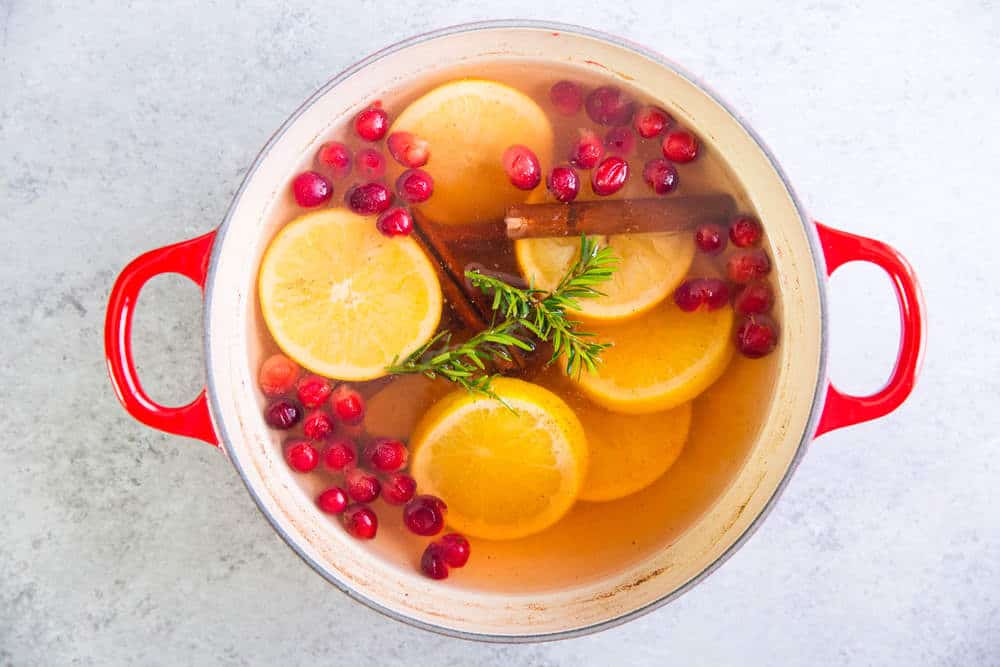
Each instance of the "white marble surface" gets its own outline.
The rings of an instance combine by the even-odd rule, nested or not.
[[[578,3],[405,1],[293,2],[287,0],[208,2],[0,0],[0,157],[2,421],[6,436],[0,459],[0,664],[286,664],[681,665],[1000,664],[1000,477],[998,425],[1000,322],[995,252],[997,176],[1000,166],[1000,9],[986,0],[766,3],[694,0]],[[114,275],[130,258],[145,250],[208,230],[218,223],[254,154],[277,125],[323,81],[364,54],[408,35],[462,21],[507,16],[552,18],[609,30],[658,49],[701,75],[753,123],[787,169],[807,207],[825,222],[893,242],[912,260],[923,280],[930,317],[929,347],[922,382],[906,406],[885,420],[825,436],[813,446],[776,510],[750,543],[709,580],[672,605],[618,629],[578,640],[534,646],[488,646],[441,638],[387,620],[338,594],[300,562],[261,519],[232,468],[210,447],[152,432],[127,418],[114,399],[104,374],[101,333],[104,305]],[[874,269],[856,268],[833,280],[833,376],[850,389],[873,388],[888,372],[898,324],[888,286]],[[137,349],[143,377],[157,398],[179,402],[200,386],[199,304],[196,290],[179,278],[152,283],[138,314]]]

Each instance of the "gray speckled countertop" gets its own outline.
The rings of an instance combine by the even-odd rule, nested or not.
[[[484,2],[260,2],[0,0],[0,273],[1,403],[6,437],[0,455],[0,664],[284,664],[681,665],[1000,664],[1000,381],[1000,292],[995,252],[997,175],[1000,170],[1000,12],[992,2],[773,3],[767,8],[734,1],[576,2],[543,10],[535,0]],[[612,31],[655,48],[700,74],[756,127],[786,168],[806,206],[827,223],[887,240],[908,255],[922,277],[930,315],[929,347],[922,381],[907,405],[885,420],[828,435],[814,444],[777,508],[747,545],[706,582],[665,609],[596,636],[547,645],[489,646],[442,638],[389,621],[338,594],[303,564],[262,520],[231,466],[211,447],[150,431],[125,416],[109,390],[102,354],[103,309],[113,277],[129,259],[148,249],[202,233],[218,224],[250,161],[276,126],[323,81],[361,56],[402,37],[460,21],[505,16],[552,18]],[[832,375],[848,389],[874,388],[888,373],[898,325],[890,289],[876,268],[850,267],[832,281]],[[150,285],[137,316],[137,359],[155,398],[180,403],[201,383],[199,294],[181,278],[159,278]]]

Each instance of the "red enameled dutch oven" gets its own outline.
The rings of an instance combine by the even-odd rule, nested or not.
[[[237,469],[266,518],[297,553],[339,589],[391,617],[453,636],[498,641],[526,641],[567,637],[615,625],[672,600],[708,574],[749,537],[787,481],[810,440],[826,432],[884,416],[899,406],[911,392],[921,361],[925,335],[921,295],[911,266],[885,243],[819,225],[806,215],[777,163],[751,129],[708,88],[657,53],[613,37],[577,27],[526,22],[490,22],[449,28],[404,41],[369,57],[334,78],[304,103],[273,136],[252,165],[220,228],[197,238],[148,252],[128,264],[113,286],[106,321],[106,353],[114,390],[131,416],[153,428],[219,445]],[[473,68],[477,62],[523,64],[526,60],[586,69],[598,67],[664,104],[728,162],[766,226],[779,289],[777,308],[782,324],[782,341],[774,354],[775,386],[758,406],[764,423],[747,437],[746,455],[683,531],[657,536],[637,546],[630,558],[609,560],[595,546],[579,564],[561,563],[538,545],[477,545],[476,566],[443,584],[421,577],[412,565],[419,548],[385,530],[375,542],[359,544],[319,512],[283,462],[278,441],[263,422],[255,374],[262,357],[262,324],[255,300],[255,281],[262,252],[283,219],[273,213],[287,198],[285,186],[334,124],[399,84],[454,65]],[[828,313],[825,296],[828,274],[853,260],[873,263],[890,275],[903,321],[897,363],[885,388],[869,396],[852,396],[837,390],[826,379]],[[207,387],[188,405],[167,408],[152,401],[139,384],[129,343],[134,307],[145,281],[161,273],[182,273],[203,289]],[[597,525],[604,519],[596,509],[585,519]]]

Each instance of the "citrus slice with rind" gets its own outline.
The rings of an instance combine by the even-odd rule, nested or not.
[[[411,471],[422,493],[436,494],[448,504],[447,523],[454,529],[471,536],[495,540],[514,539],[540,532],[558,521],[574,504],[586,474],[588,451],[581,421],[559,396],[540,386],[516,379],[499,378],[493,381],[493,389],[504,402],[460,389],[439,400],[421,420],[411,437]]]
[[[419,205],[420,211],[433,221],[441,223],[467,223],[502,220],[508,207],[525,201],[530,193],[513,187],[504,171],[501,160],[504,151],[513,144],[521,144],[530,148],[539,159],[544,174],[552,166],[553,132],[547,116],[538,104],[522,92],[495,81],[480,79],[462,79],[438,86],[414,101],[401,112],[389,131],[408,131],[428,142],[430,157],[425,169],[434,178],[434,194],[428,201]],[[401,170],[398,166],[392,165],[392,178]]]
[[[434,334],[441,316],[442,296],[435,269],[418,244],[411,238],[387,238],[378,232],[372,219],[358,216],[344,209],[330,209],[303,215],[284,226],[271,241],[262,260],[258,278],[258,296],[264,320],[276,343],[285,354],[312,372],[331,378],[360,381],[386,375],[386,367],[418,348]]]

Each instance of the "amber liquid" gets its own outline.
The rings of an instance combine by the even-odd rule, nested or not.
[[[756,438],[771,397],[776,370],[775,356],[753,361],[736,354],[721,379],[694,400],[690,435],[677,461],[660,479],[638,493],[610,502],[578,502],[562,520],[540,534],[512,541],[472,540],[473,557],[460,576],[448,580],[450,586],[524,593],[556,590],[587,583],[630,566],[671,544],[703,516],[736,476]],[[656,104],[673,113],[667,101],[649,99],[621,81],[606,79],[587,69],[528,62],[518,67],[505,62],[444,70],[379,97],[392,118],[410,102],[438,84],[464,77],[486,78],[503,82],[531,96],[550,116],[555,134],[555,159],[565,160],[581,126],[594,127],[583,112],[571,120],[556,114],[548,98],[548,90],[554,82],[567,77],[589,88],[611,83],[628,91],[641,103]],[[378,380],[358,386],[368,399],[367,434],[406,438],[419,418],[433,402],[456,387],[442,380],[433,381],[419,376],[406,376],[392,381]],[[686,121],[685,126],[697,134],[702,144],[698,159],[681,167],[679,188],[671,196],[723,193],[733,196],[741,213],[755,213],[738,179],[698,126]],[[372,555],[409,569],[417,562],[427,540],[408,534],[397,512],[376,501],[380,519],[379,537],[370,544]],[[498,270],[519,274],[511,242],[470,241],[454,244],[452,249],[461,262],[477,262]],[[658,140],[640,140],[630,162],[632,176],[616,198],[653,196],[640,175],[645,160],[660,156]],[[591,402],[552,367],[534,380],[557,392],[577,411],[593,410]],[[721,276],[721,261],[697,256],[690,270],[691,277]],[[295,477],[311,497],[333,482],[322,473]],[[346,128],[344,123],[319,141],[343,140],[355,151],[364,146]],[[272,211],[282,225],[302,213],[288,198]],[[264,342],[261,359],[278,349],[269,339]],[[458,326],[446,309],[441,326]],[[298,168],[311,168],[312,152]],[[586,172],[581,172],[584,190],[590,190]],[[259,330],[266,331],[258,311]],[[344,193],[350,181],[337,188]]]

